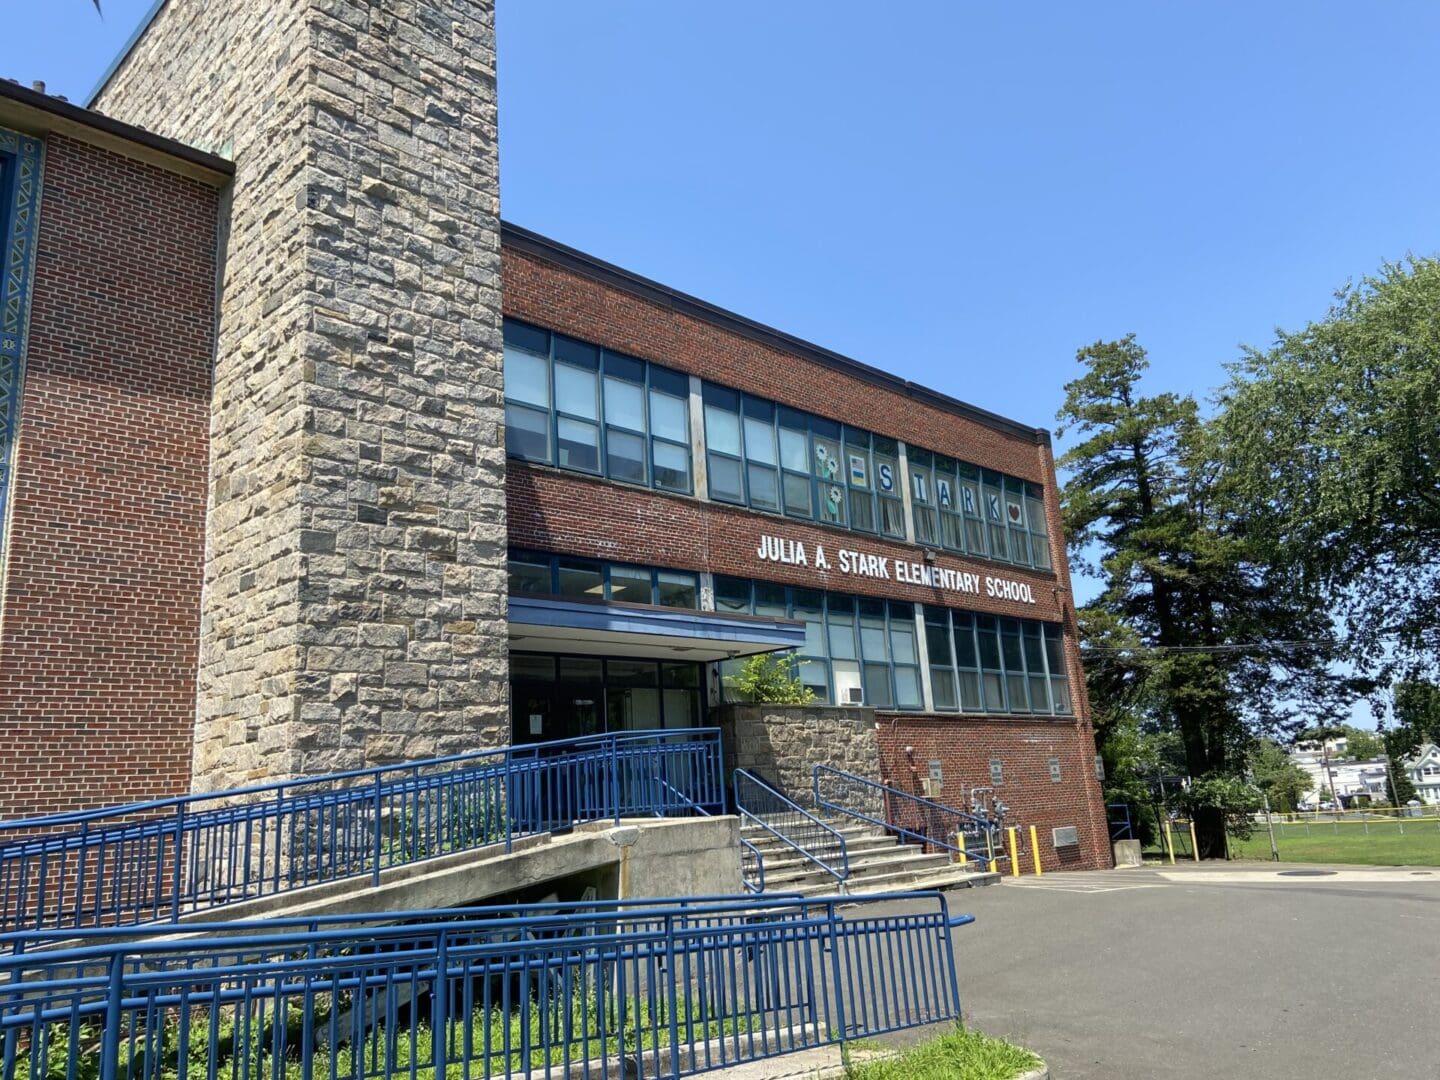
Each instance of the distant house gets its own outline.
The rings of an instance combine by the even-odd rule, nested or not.
[[[1440,805],[1440,747],[1433,743],[1424,744],[1416,756],[1407,760],[1403,764],[1416,789],[1418,796],[1423,803],[1430,805]]]
[[[1327,740],[1323,746],[1316,740],[1299,742],[1290,753],[1292,761],[1309,776],[1311,784],[1308,793],[1301,801],[1303,806],[1314,808],[1321,802],[1320,791],[1328,789],[1342,804],[1349,805],[1356,795],[1368,796],[1372,800],[1390,800],[1388,765],[1384,758],[1362,761],[1340,760],[1347,752],[1347,739],[1342,736]]]

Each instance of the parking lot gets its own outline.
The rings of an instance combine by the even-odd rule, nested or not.
[[[975,1027],[1031,1047],[1048,1061],[1057,1080],[1149,1080],[1202,1077],[1314,1080],[1318,1077],[1440,1077],[1435,1021],[1440,1012],[1440,870],[1307,867],[1231,864],[1044,876],[949,895],[953,911],[974,913],[978,922],[956,931],[964,1012]]]

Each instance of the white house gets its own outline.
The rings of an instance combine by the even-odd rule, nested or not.
[[[1433,743],[1424,744],[1416,756],[1407,760],[1403,764],[1415,786],[1418,796],[1423,803],[1430,805],[1440,805],[1440,747]]]

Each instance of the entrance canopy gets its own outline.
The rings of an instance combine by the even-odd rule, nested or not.
[[[511,595],[509,607],[509,641],[513,650],[706,662],[805,646],[805,624],[795,620],[608,601]]]

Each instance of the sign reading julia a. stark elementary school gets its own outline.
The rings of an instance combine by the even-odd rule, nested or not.
[[[822,544],[815,544],[812,555],[803,542],[772,535],[762,535],[756,554],[759,560],[794,566],[804,566],[826,571],[835,570],[842,574],[896,581],[905,584],[920,585],[973,595],[980,595],[1031,604],[1036,604],[1030,584],[1022,582],[937,567],[926,563],[905,561],[849,548],[838,548],[833,565]]]

